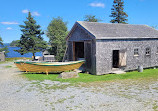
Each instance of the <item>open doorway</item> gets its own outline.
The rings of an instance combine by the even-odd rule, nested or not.
[[[113,50],[113,64],[112,62],[113,68],[119,68],[119,50]]]
[[[73,60],[75,61],[80,60],[84,58],[84,42],[74,42],[73,47]]]

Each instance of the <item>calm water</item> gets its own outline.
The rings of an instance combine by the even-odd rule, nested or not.
[[[22,55],[20,53],[13,51],[16,50],[21,49],[17,47],[9,47],[9,43],[4,43],[4,46],[7,46],[9,51],[9,53],[7,53],[7,57],[9,58],[16,57],[30,57],[31,58],[32,57],[32,53],[29,53]],[[42,52],[38,52],[34,55],[38,56],[42,56]],[[0,47],[4,47],[2,46],[0,46]]]
[[[29,53],[22,55],[20,53],[13,51],[16,50],[21,49],[17,47],[8,47],[9,53],[7,53],[7,57],[9,58],[16,57],[32,57],[32,53]],[[42,56],[42,52],[38,52],[34,55],[38,56]]]

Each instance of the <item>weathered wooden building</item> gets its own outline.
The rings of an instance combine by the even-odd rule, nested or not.
[[[5,51],[1,51],[3,52],[0,52],[0,61],[5,61]]]
[[[85,65],[86,69],[86,71],[90,72],[91,74],[95,74],[100,75],[110,73],[115,69],[121,69],[126,71],[129,70],[133,70],[138,68],[138,66],[143,66],[144,68],[158,66],[158,31],[155,29],[145,25],[141,25],[119,24],[104,23],[88,22],[83,22],[79,21],[74,24],[74,25],[69,34],[67,38],[67,43],[68,47],[67,52],[67,60],[72,61],[79,60],[84,58],[86,61]]]

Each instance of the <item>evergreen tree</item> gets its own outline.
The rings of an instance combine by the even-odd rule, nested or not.
[[[67,23],[62,21],[64,20],[60,17],[56,17],[58,18],[53,18],[53,19],[50,23],[47,28],[47,36],[49,39],[49,41],[51,45],[51,49],[49,50],[51,54],[55,55],[55,59],[59,61],[62,61],[65,51],[66,47],[66,37],[68,33],[67,27]]]
[[[0,45],[3,45],[3,41],[1,37],[0,38]]]
[[[112,11],[110,17],[114,18],[109,22],[114,23],[127,23],[128,19],[127,20],[128,15],[124,12],[124,1],[122,0],[114,0],[113,4],[113,8],[111,8]]]
[[[47,45],[46,41],[43,40],[42,35],[45,33],[40,29],[40,25],[37,25],[36,22],[33,17],[32,18],[30,11],[28,14],[27,21],[24,21],[25,25],[20,25],[22,33],[19,43],[16,45],[21,48],[20,49],[15,51],[19,52],[22,55],[26,53],[27,53],[31,52],[33,55],[34,60],[35,58],[35,53],[37,52],[44,51],[42,50],[46,49]]]
[[[7,46],[4,47],[2,38],[0,36],[0,52],[5,51],[5,55],[7,55],[8,51],[9,53]]]
[[[85,18],[84,22],[85,21],[90,22],[98,22],[102,20],[99,19],[95,17],[97,16],[93,15],[85,15],[84,19]]]
[[[158,25],[154,25],[156,26],[151,26],[152,28],[157,29],[158,27]]]

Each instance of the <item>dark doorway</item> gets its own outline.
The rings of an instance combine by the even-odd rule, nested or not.
[[[119,50],[113,50],[113,68],[119,68]]]
[[[73,49],[74,53],[74,59],[75,61],[79,59],[80,58],[84,58],[84,42],[74,42],[74,51]]]

